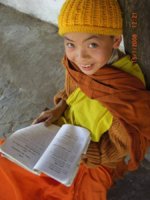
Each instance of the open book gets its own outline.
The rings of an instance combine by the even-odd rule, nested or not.
[[[45,127],[43,123],[35,124],[19,130],[9,136],[5,142],[5,143],[0,146],[0,151],[2,155],[6,157],[12,161],[27,169],[36,174],[40,174],[43,173],[49,176],[63,184],[69,187],[72,183],[78,170],[80,159],[82,154],[86,153],[86,151],[90,142],[90,132],[86,129],[81,127],[68,124],[64,124],[61,128],[55,125],[51,125],[50,127]]]

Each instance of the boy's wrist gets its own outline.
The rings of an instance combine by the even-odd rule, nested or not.
[[[65,100],[61,99],[58,104],[57,103],[54,109],[56,108],[57,110],[57,108],[60,109],[61,113],[62,113],[66,110],[67,106],[67,104]]]
[[[67,97],[66,90],[64,89],[60,91],[54,96],[54,103],[55,105],[60,104],[58,103],[62,100],[66,101]]]

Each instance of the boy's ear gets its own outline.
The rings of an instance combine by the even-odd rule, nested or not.
[[[118,36],[114,36],[113,40],[114,40],[113,48],[115,49],[119,48],[120,44],[122,40],[122,36],[120,35]]]

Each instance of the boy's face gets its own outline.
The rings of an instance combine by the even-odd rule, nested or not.
[[[113,48],[118,48],[121,41],[121,36],[114,36],[114,37],[102,35],[96,35],[85,33],[68,33],[64,35],[64,37],[65,53],[69,60],[76,64],[83,73],[87,75],[91,75],[95,73],[95,72],[106,64],[110,58],[112,54]]]

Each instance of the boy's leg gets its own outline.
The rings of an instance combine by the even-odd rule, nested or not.
[[[31,173],[21,167],[18,166],[0,155],[0,200],[11,200],[9,199],[18,200],[25,200],[29,199],[36,200],[55,200],[53,199],[62,200],[73,200],[73,192],[74,186],[68,187],[67,187],[48,177],[43,175],[44,176],[38,176]]]
[[[111,187],[112,183],[112,179],[110,174],[109,169],[106,168],[102,166],[94,168],[87,168],[84,163],[80,167],[80,171],[79,171],[75,181],[74,184],[74,200],[106,200],[107,192],[110,187]]]
[[[71,187],[67,187],[50,178],[46,176],[38,176],[33,174],[11,162],[4,157],[0,156],[0,173],[1,177],[0,182],[0,200],[11,200],[9,199],[17,200],[25,200],[29,198],[33,200],[55,200],[53,199],[62,200],[93,200],[91,199],[97,200],[101,199],[102,200],[106,200],[107,189],[108,190],[112,184],[111,177],[108,170],[103,167],[92,168],[88,168],[83,164],[81,164],[79,171]]]

